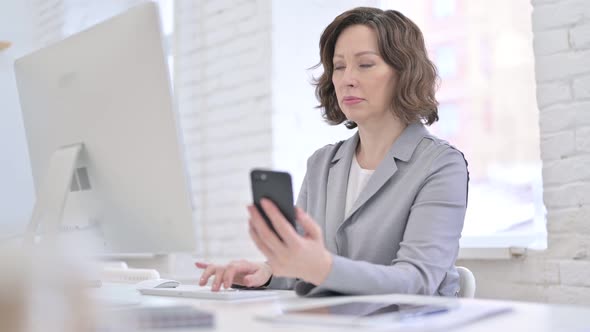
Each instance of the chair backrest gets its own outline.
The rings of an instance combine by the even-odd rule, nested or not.
[[[459,274],[460,280],[459,279],[460,288],[458,294],[459,297],[464,298],[473,298],[475,294],[476,288],[476,282],[474,274],[467,268],[460,266],[455,266]]]

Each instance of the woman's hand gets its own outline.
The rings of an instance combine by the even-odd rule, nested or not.
[[[250,215],[249,228],[250,235],[258,248],[266,257],[274,275],[288,277],[299,278],[317,285],[321,284],[327,277],[331,269],[332,261],[332,256],[325,247],[321,229],[310,216],[300,209],[296,207],[296,219],[306,233],[301,237],[288,222],[273,202],[267,199],[261,199],[261,205],[281,238],[277,237],[267,225],[255,206],[247,206]]]
[[[264,285],[271,277],[273,273],[271,267],[265,263],[260,263],[243,260],[233,261],[226,265],[209,264],[200,262],[195,263],[196,267],[204,270],[199,281],[200,286],[206,285],[210,277],[214,275],[213,283],[211,289],[213,291],[219,291],[220,287],[229,288],[232,284],[236,284],[248,287],[258,287]]]

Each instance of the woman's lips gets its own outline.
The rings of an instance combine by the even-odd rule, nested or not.
[[[362,98],[352,97],[346,97],[343,99],[343,103],[346,105],[352,105],[357,104],[363,101],[363,99]]]

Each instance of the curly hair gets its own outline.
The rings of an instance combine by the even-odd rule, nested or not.
[[[336,41],[343,30],[353,25],[364,25],[373,29],[377,35],[380,55],[386,63],[395,69],[399,76],[392,102],[393,114],[406,124],[421,121],[429,126],[438,120],[438,103],[435,97],[435,92],[438,86],[438,77],[435,65],[429,60],[422,33],[416,24],[398,11],[366,7],[359,7],[340,14],[327,27],[323,32],[319,42],[320,50],[320,61],[315,67],[323,66],[324,71],[322,75],[314,81],[316,96],[320,103],[317,107],[323,109],[322,115],[330,124],[335,125],[345,122],[346,127],[350,129],[357,127],[356,123],[348,120],[339,106],[332,79],[334,67],[333,62]]]

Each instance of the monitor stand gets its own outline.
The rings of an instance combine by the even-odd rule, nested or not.
[[[40,224],[43,235],[40,241],[50,246],[55,244],[61,227],[66,201],[72,186],[72,182],[81,153],[84,147],[82,143],[62,147],[56,150],[51,157],[48,169],[37,196],[32,215],[24,237],[24,246],[33,247]],[[114,259],[128,262],[135,267],[155,268],[167,275],[173,274],[175,260],[172,254],[100,254],[95,258],[110,260]]]
[[[35,237],[40,224],[44,233],[43,239],[49,244],[55,243],[62,221],[65,205],[72,181],[76,165],[81,152],[83,148],[83,143],[71,145],[62,147],[56,150],[51,157],[48,169],[40,189],[37,193],[37,198],[33,210],[32,216],[27,228],[24,240],[24,246],[33,246],[35,242]]]

